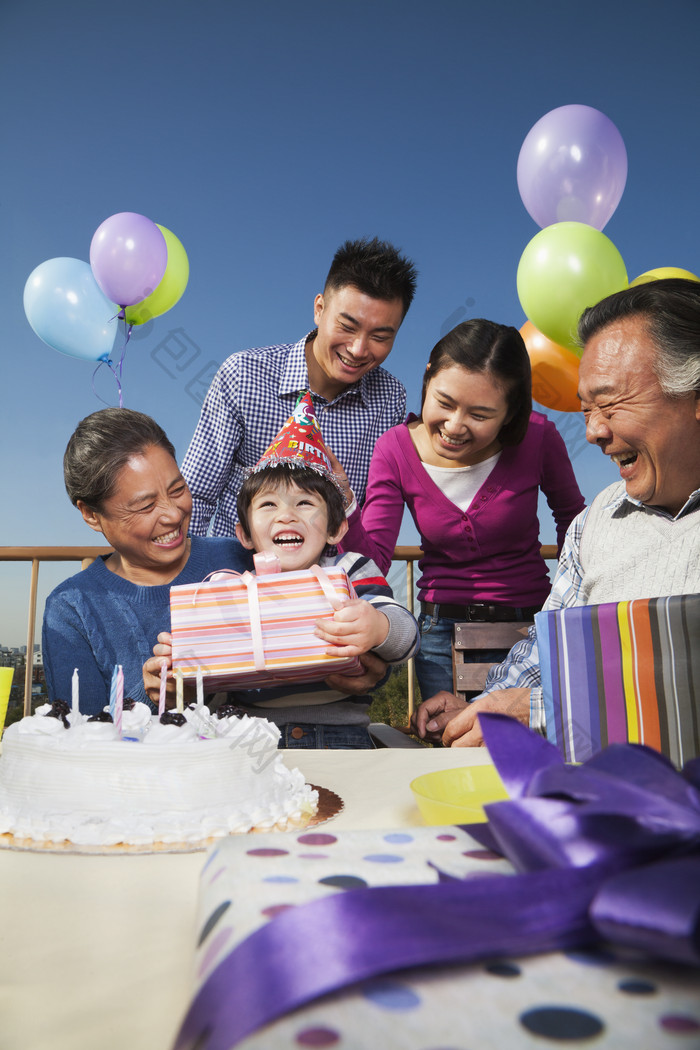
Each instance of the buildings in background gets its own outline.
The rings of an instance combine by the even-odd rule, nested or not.
[[[27,670],[27,646],[9,647],[0,644],[0,666],[13,667],[14,671],[5,725],[9,725],[23,716],[26,674]],[[43,658],[40,644],[35,644],[32,660],[30,662],[32,681],[32,709],[48,700],[43,667]]]

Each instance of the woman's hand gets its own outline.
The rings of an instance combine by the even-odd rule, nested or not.
[[[314,634],[329,644],[325,654],[336,657],[359,656],[382,644],[388,636],[390,624],[387,616],[366,600],[356,598],[342,603],[331,617],[324,617],[317,620]]]
[[[338,690],[349,695],[363,695],[375,687],[384,677],[387,671],[387,663],[370,651],[358,657],[364,669],[364,673],[359,675],[345,675],[338,673],[330,675],[325,679],[326,685],[331,689]]]
[[[167,658],[167,665],[170,670],[172,663],[172,636],[170,632],[160,632],[157,637],[157,643],[153,649],[154,656],[164,657]]]

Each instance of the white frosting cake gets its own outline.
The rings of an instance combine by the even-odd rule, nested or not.
[[[84,716],[70,712],[63,718],[50,716],[50,705],[38,709],[36,714],[9,726],[3,735],[0,762],[0,832],[41,842],[69,842],[87,846],[199,843],[211,837],[304,823],[316,811],[319,794],[306,784],[300,770],[289,770],[278,747],[279,729],[264,719],[233,716],[218,718],[203,706],[185,710],[185,725],[162,724],[143,703],[123,712],[122,740],[112,722],[90,721]]]

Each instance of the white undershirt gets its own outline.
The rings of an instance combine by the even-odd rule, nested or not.
[[[427,473],[443,494],[463,512],[467,510],[476,494],[496,465],[501,455],[501,450],[492,457],[472,466],[468,466],[451,468],[434,466],[423,462],[423,466]]]

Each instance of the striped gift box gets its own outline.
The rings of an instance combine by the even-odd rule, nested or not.
[[[338,658],[326,655],[327,644],[313,634],[317,618],[331,615],[339,599],[357,597],[344,569],[314,567],[310,569],[262,575],[221,573],[202,583],[172,586],[170,594],[173,670],[181,672],[185,679],[195,679],[198,667],[202,670],[207,689],[258,688],[285,682],[313,682],[337,672],[348,674],[362,671],[357,657]]]
[[[548,739],[559,747],[567,761],[583,762],[612,742],[644,743],[662,752],[678,767],[700,753],[700,595],[684,595],[580,607],[539,613],[535,616],[546,715]]]

